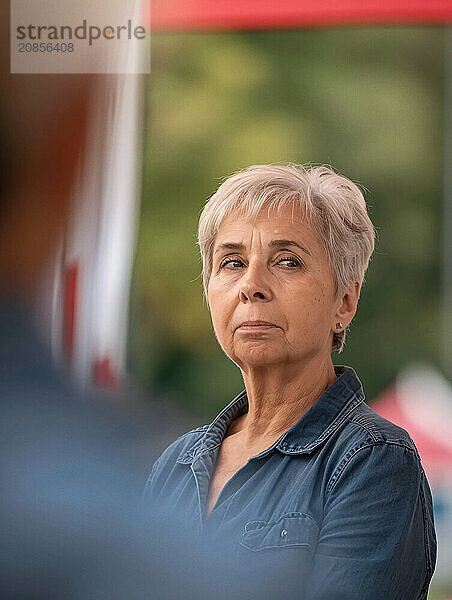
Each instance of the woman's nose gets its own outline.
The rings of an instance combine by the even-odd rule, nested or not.
[[[262,301],[267,302],[272,299],[272,293],[268,284],[265,280],[265,277],[260,269],[248,267],[248,271],[244,277],[240,280],[239,295],[240,301],[245,303],[250,302]]]

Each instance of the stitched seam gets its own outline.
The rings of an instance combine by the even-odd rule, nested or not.
[[[262,547],[254,547],[247,542],[245,534],[253,532],[256,530],[247,530],[248,525],[255,524],[260,524],[264,527],[267,526],[276,527],[283,519],[292,518],[303,518],[303,520],[309,522],[317,528],[317,535],[320,530],[316,520],[309,513],[291,512],[283,515],[277,519],[268,521],[256,520],[250,521],[245,524],[245,529],[240,542],[241,545],[254,552],[262,551],[273,548],[283,548],[302,547],[314,549],[315,543],[308,541],[299,542],[295,539],[284,544],[274,544]]]
[[[423,599],[429,586],[429,582],[431,577],[432,571],[432,566],[430,560],[430,547],[427,532],[427,528],[426,524],[427,520],[427,515],[425,498],[421,483],[419,491],[421,502],[422,512],[423,516],[424,538],[425,559],[426,563],[426,577],[422,588],[418,598],[419,600]]]
[[[349,418],[349,422],[351,422],[361,427],[367,431],[376,442],[383,442],[390,443],[403,446],[407,449],[414,451],[419,459],[420,461],[420,458],[414,447],[405,439],[397,438],[384,439],[381,437],[377,437],[373,434],[378,432],[381,436],[381,433],[378,428],[373,426],[373,424],[364,423],[360,421],[360,418],[358,414],[357,418],[353,416]]]
[[[352,389],[352,387],[346,382],[344,382],[344,384],[353,395],[358,397],[362,400],[364,401],[365,399],[365,395],[361,385],[360,388],[358,390]]]
[[[287,543],[284,545],[270,545],[262,547],[257,548],[253,548],[252,546],[247,544],[243,539],[240,543],[242,546],[254,552],[258,552],[273,549],[295,548],[298,547],[308,548],[313,550],[313,545],[308,542],[295,542]]]
[[[221,446],[223,440],[214,446],[207,448],[203,451],[200,453],[196,455],[196,459],[202,458],[204,456],[211,451]],[[195,458],[194,456],[193,458]]]
[[[175,462],[185,463],[184,462],[186,459],[187,455],[191,455],[191,452],[198,443],[202,439],[201,435],[198,440],[188,450],[184,450],[180,452]],[[207,425],[191,430],[187,432],[178,438],[174,443],[182,440],[187,437],[191,434],[199,434],[202,432],[206,431],[209,426]]]
[[[366,448],[385,445],[385,444],[398,446],[403,448],[415,454],[415,455],[418,460],[418,454],[412,448],[408,447],[404,444],[396,442],[390,441],[378,441],[380,442],[372,443],[362,442],[361,444],[349,451],[350,456],[346,455],[343,460],[331,477],[330,481],[327,486],[326,491],[328,494],[331,493],[337,483],[342,475],[345,469],[354,457],[362,450]]]
[[[365,442],[361,442],[360,444],[348,452],[334,472],[327,486],[326,491],[328,494],[331,493],[334,487],[340,478],[345,469],[350,462],[358,452],[366,448],[372,447],[376,444]]]
[[[201,492],[198,479],[195,472],[193,462],[190,466],[194,478],[197,492],[198,506],[198,510],[200,522],[200,532],[202,535],[203,531],[203,516],[202,507],[200,503],[201,499]],[[204,467],[205,467],[204,463],[202,463]]]
[[[350,402],[348,409],[345,410],[344,413],[340,419],[336,419],[323,433],[317,441],[322,441],[328,437],[332,431],[338,429],[341,424],[347,419],[349,415],[363,400],[359,395],[354,394],[354,398]]]
[[[191,434],[198,433],[202,431],[205,431],[208,427],[208,425],[204,425],[206,426],[199,427],[189,431],[182,435],[180,439],[187,436]]]
[[[264,525],[269,525],[273,526],[277,524],[281,521],[286,518],[291,518],[295,517],[298,518],[302,517],[306,520],[311,521],[318,527],[317,523],[315,519],[311,514],[306,512],[293,511],[288,513],[285,513],[276,519],[273,519],[268,521],[256,519],[247,522],[245,526],[256,523]]]
[[[327,429],[323,431],[321,435],[313,442],[305,447],[300,449],[304,452],[309,452],[325,441],[328,437],[342,425],[349,415],[363,400],[360,396],[355,394],[354,400],[350,400],[350,404],[348,408],[344,412],[341,416],[341,418],[337,418]],[[287,448],[287,450],[294,450],[297,448],[290,447],[292,448]],[[283,447],[280,448],[284,451]]]
[[[236,407],[236,405],[240,403],[246,395],[246,389],[241,392],[225,407],[222,410],[215,418],[214,421],[207,426],[208,429],[212,427],[213,425],[218,423],[224,415],[232,409]]]
[[[366,439],[362,439],[358,446],[355,447],[360,447],[361,444],[370,443],[371,445],[381,443],[385,441],[381,438],[375,438],[372,434],[372,432],[367,429],[364,425],[351,419],[347,419],[347,423],[353,427],[354,425],[355,432],[357,429],[360,435],[363,429],[367,434]],[[350,451],[354,450],[352,448]]]
[[[372,430],[372,427],[368,427],[367,424],[365,424],[359,421],[360,420],[356,420],[352,417],[349,417],[348,420],[349,422],[361,427],[362,428],[371,436],[375,443],[376,442],[381,441],[381,437],[379,438],[376,436]]]

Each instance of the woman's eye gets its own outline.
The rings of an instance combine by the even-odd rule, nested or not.
[[[301,266],[301,265],[300,261],[295,258],[291,257],[285,257],[287,258],[283,258],[278,261],[278,264],[284,264],[284,266],[286,266],[290,268],[295,268]]]
[[[226,268],[228,269],[235,270],[243,267],[244,263],[241,259],[235,258],[228,258],[223,260],[220,264],[220,269]],[[285,257],[278,260],[276,264],[281,265],[287,268],[294,269],[302,266],[301,261],[294,257]]]
[[[240,260],[236,258],[231,258],[233,259],[226,259],[220,263],[220,268],[228,267],[229,268],[239,268],[243,266],[243,262]]]

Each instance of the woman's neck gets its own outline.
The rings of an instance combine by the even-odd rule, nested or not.
[[[258,445],[263,441],[275,440],[296,423],[306,413],[322,394],[336,379],[333,363],[330,356],[322,360],[314,360],[305,365],[293,365],[257,367],[250,367],[246,372],[242,371],[249,404],[249,409],[247,413],[234,421],[229,429],[228,434],[239,433],[244,445],[250,447]]]

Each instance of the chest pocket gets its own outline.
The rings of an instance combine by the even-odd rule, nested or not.
[[[271,521],[251,521],[247,523],[241,541],[241,545],[248,549],[256,552],[272,548],[286,548],[297,547],[309,549],[314,552],[319,533],[319,528],[313,518],[306,514],[293,512],[286,514],[277,520]]]

